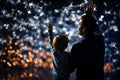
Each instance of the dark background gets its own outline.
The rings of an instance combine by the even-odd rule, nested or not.
[[[63,25],[64,27],[65,25],[65,30],[73,32],[72,37],[69,38],[71,39],[70,46],[79,38],[76,36],[74,36],[78,33],[74,33],[78,26],[74,24],[74,21],[64,21],[63,19],[63,24],[58,26],[57,22],[62,18],[62,19],[67,18],[71,18],[72,11],[75,11],[74,15],[82,15],[83,13],[83,8],[79,7],[71,8],[66,8],[69,7],[71,3],[73,7],[82,3],[85,3],[85,0],[0,0],[0,80],[5,80],[9,79],[14,80],[50,80],[51,75],[50,73],[51,69],[49,65],[46,67],[42,66],[38,66],[31,62],[29,63],[27,68],[22,67],[22,62],[18,65],[9,67],[7,62],[13,63],[12,59],[15,58],[19,59],[18,63],[22,60],[26,61],[17,54],[17,49],[23,49],[21,54],[23,55],[27,55],[28,57],[28,52],[32,52],[35,56],[36,57],[32,58],[33,60],[40,59],[45,63],[49,63],[49,58],[52,58],[47,54],[50,50],[47,44],[48,44],[46,28],[46,21],[45,23],[47,17],[54,21],[50,21],[56,26],[56,33],[54,34],[64,33],[65,35],[65,31],[59,31],[64,29]],[[105,64],[110,62],[111,66],[109,71],[105,73],[105,80],[120,80],[120,75],[119,77],[120,71],[120,25],[119,27],[120,19],[120,1],[118,0],[89,0],[87,1],[91,1],[96,4],[97,9],[94,13],[97,19],[98,24],[102,33],[104,34],[105,38],[105,48],[106,46],[105,53]],[[10,46],[12,46],[15,51],[13,54],[9,55],[8,51]],[[39,51],[38,55],[42,53],[48,57],[46,59],[43,55],[42,57],[37,56],[37,54],[34,50],[39,50]],[[21,77],[23,73],[27,73],[28,76],[30,74],[28,73],[32,73],[35,75],[31,76],[33,77],[27,76]],[[68,14],[61,15],[63,11],[65,8],[68,9]],[[24,48],[25,46],[33,48],[32,49],[32,50],[25,50]],[[28,37],[32,37],[34,42],[32,43]],[[17,42],[18,40],[19,44],[15,46],[14,42]],[[34,16],[38,16],[38,19],[33,19]],[[42,7],[40,12],[38,12],[38,8]],[[8,43],[12,38],[12,44]],[[77,13],[77,9],[78,10],[82,11],[79,13]],[[34,6],[29,6],[30,3],[34,4],[32,5]],[[104,16],[101,22],[101,16]],[[29,14],[28,12],[30,9],[31,13]],[[35,25],[30,25],[28,24],[32,23]],[[24,43],[23,47],[20,43]],[[60,11],[56,13],[55,10],[56,10]],[[40,24],[36,25],[34,24],[38,24],[35,22],[37,22]],[[33,22],[30,22],[31,18]],[[37,38],[37,35],[39,35],[39,38]],[[5,43],[4,40],[8,40]],[[41,14],[39,13],[45,13],[43,14],[39,15]],[[36,30],[40,30],[40,32],[38,31]],[[74,78],[74,74],[72,77]],[[39,44],[37,43],[42,42]],[[34,27],[38,26],[37,27],[37,28]],[[6,60],[6,62],[3,61]],[[78,21],[80,20],[75,20]],[[22,28],[23,30],[20,29]]]

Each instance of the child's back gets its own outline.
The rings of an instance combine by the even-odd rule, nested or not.
[[[66,49],[68,45],[68,41],[69,41],[67,37],[68,36],[62,35],[58,35],[53,38],[53,36],[52,27],[50,23],[48,26],[49,35],[50,43],[52,49],[53,57],[54,55],[53,59],[53,63],[54,67],[53,72],[53,80],[68,80],[69,78],[69,73],[67,69],[68,68],[69,54],[69,53],[64,50]]]
[[[53,68],[53,73],[55,80],[68,80],[69,76],[69,74],[67,70],[68,66],[69,57],[69,53],[64,51],[57,51],[53,52],[54,57],[53,60],[54,70]]]

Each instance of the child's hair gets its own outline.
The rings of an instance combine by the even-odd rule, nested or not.
[[[67,36],[65,35],[61,35],[63,34],[59,35],[58,35],[53,38],[53,44],[52,42],[53,47],[57,50],[61,50],[59,51],[63,50],[62,51],[66,49],[64,48],[67,48],[69,40]]]

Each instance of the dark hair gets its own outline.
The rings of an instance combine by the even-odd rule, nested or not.
[[[53,45],[52,43],[53,47],[57,50],[61,50],[59,51],[63,50],[62,51],[66,48],[67,48],[69,40],[67,36],[65,35],[59,35],[55,36],[53,40]]]
[[[91,15],[85,15],[81,16],[81,17],[83,24],[86,28],[88,33],[94,33],[96,29],[97,31],[98,29],[98,27],[96,23],[96,19]]]

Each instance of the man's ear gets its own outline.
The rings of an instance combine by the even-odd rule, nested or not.
[[[84,26],[83,25],[82,32],[86,32],[86,27]]]

